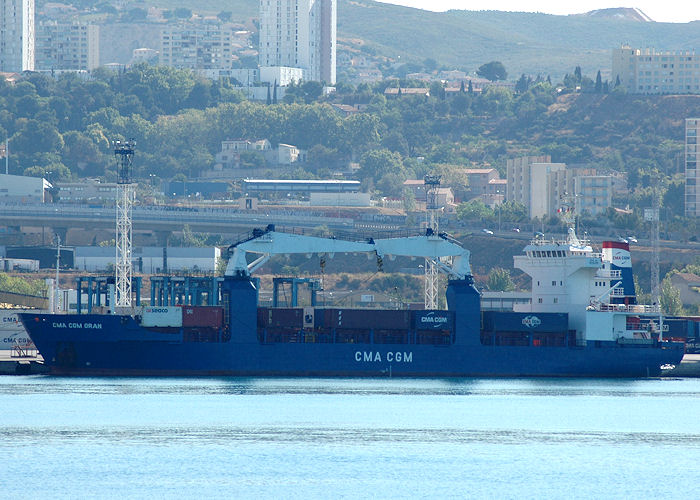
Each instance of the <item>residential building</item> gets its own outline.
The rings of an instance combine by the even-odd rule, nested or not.
[[[297,83],[304,79],[304,70],[296,67],[276,66],[269,67],[261,66],[259,69],[259,78],[261,82],[267,83],[272,86],[276,83],[279,86],[287,86],[293,83]]]
[[[304,80],[323,81],[329,84],[334,84],[336,80],[336,32],[337,0],[260,0],[259,65],[263,67],[280,67],[301,68],[304,72]]]
[[[159,58],[159,64],[180,68],[186,68],[199,70],[224,69],[231,69],[234,61],[234,53],[240,46],[235,30],[218,24],[204,24],[200,25],[182,25],[168,28],[161,30]]]
[[[612,205],[613,177],[609,175],[574,175],[574,184],[575,206],[577,214],[585,214],[596,215],[604,212]]]
[[[403,182],[404,189],[408,189],[413,193],[415,201],[426,202],[426,194],[425,183],[423,179],[417,180],[413,179],[409,179]]]
[[[494,168],[478,168],[476,169],[463,169],[462,172],[466,175],[468,183],[468,188],[472,196],[475,197],[485,193],[489,190],[490,182],[500,178],[498,171]],[[494,184],[490,186],[496,186]]]
[[[35,70],[35,40],[34,25],[35,19],[34,0],[0,0],[0,72],[15,73]]]
[[[266,139],[256,140],[238,139],[222,141],[221,150],[215,157],[216,162],[227,167],[235,167],[240,166],[240,153],[244,151],[255,151],[264,154],[272,149],[270,142]]]
[[[511,159],[507,159],[507,187],[506,200],[519,203],[528,207],[528,215],[532,218],[541,216],[548,213],[546,198],[547,186],[546,179],[547,175],[553,168],[557,170],[566,168],[564,164],[552,164],[550,155],[544,156],[533,156]]]
[[[154,49],[145,47],[140,47],[142,48],[137,48],[132,51],[132,56],[131,63],[135,64],[143,62],[147,62],[156,61],[158,57],[159,51]]]
[[[594,169],[582,167],[568,167],[563,163],[552,163],[550,156],[538,156],[536,157],[525,157],[507,160],[507,200],[523,204],[528,208],[528,216],[532,218],[555,215],[563,205],[574,205],[577,214],[587,213],[593,215],[603,212],[612,205],[613,177],[608,175],[598,175]]]
[[[690,118],[686,120],[685,145],[685,214],[688,217],[696,217],[700,216],[700,169],[697,164],[698,160],[698,137],[700,134],[700,118]]]
[[[496,178],[490,180],[482,193],[477,197],[487,205],[494,208],[504,202],[506,198],[507,186],[507,179]]]
[[[685,306],[695,306],[700,305],[700,276],[690,273],[675,273],[671,275],[670,280],[673,287],[679,290],[681,303]]]
[[[35,69],[40,70],[91,70],[99,66],[99,26],[81,23],[59,23],[54,21],[41,22],[36,32],[35,53]]]
[[[395,98],[403,96],[414,95],[422,96],[427,97],[430,95],[430,88],[414,87],[410,88],[406,87],[387,87],[384,92],[385,97],[390,98]]]
[[[287,165],[304,160],[304,155],[296,146],[280,143],[278,146],[276,153],[266,155],[267,160],[278,165]]]
[[[612,80],[614,85],[619,78],[619,84],[630,93],[651,94],[693,94],[700,93],[700,56],[693,51],[686,50],[674,51],[657,51],[653,49],[637,49],[625,45],[613,50],[612,61]]]

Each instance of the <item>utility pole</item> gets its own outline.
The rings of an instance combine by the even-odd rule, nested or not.
[[[132,183],[131,170],[133,156],[136,143],[132,140],[114,142],[114,152],[117,163],[117,173],[116,228],[116,251],[115,282],[116,294],[114,306],[118,308],[131,308],[132,286],[132,209],[134,198],[134,187]]]
[[[661,307],[661,293],[659,267],[660,253],[660,205],[658,187],[658,183],[654,183],[653,194],[652,209],[644,209],[644,219],[651,223],[651,228],[650,235],[652,243],[651,283],[651,290],[652,304],[656,305],[659,309],[659,341],[663,340],[663,317]]]

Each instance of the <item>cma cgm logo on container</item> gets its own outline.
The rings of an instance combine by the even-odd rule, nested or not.
[[[534,328],[538,327],[541,323],[541,320],[536,316],[526,316],[522,321],[523,325],[529,328]]]
[[[448,322],[448,316],[438,316],[434,315],[434,312],[431,312],[426,315],[421,317],[421,323],[440,324]]]

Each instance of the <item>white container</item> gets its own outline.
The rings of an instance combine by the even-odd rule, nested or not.
[[[182,327],[182,307],[178,306],[149,306],[143,308],[141,325],[145,327]]]
[[[34,345],[15,312],[33,312],[30,310],[9,310],[0,310],[0,351],[7,351],[12,350],[15,346],[19,346],[23,348],[33,348]]]

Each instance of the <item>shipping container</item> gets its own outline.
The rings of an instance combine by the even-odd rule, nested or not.
[[[454,312],[448,311],[421,310],[412,312],[413,317],[413,321],[412,325],[415,330],[452,330],[454,325]]]
[[[564,313],[523,313],[491,311],[483,311],[483,327],[484,331],[497,332],[539,332],[537,333],[550,332],[555,333],[568,331],[568,314]]]
[[[182,327],[182,306],[163,306],[153,307],[149,306],[142,309],[142,317],[141,324],[145,327]]]
[[[182,325],[185,327],[205,327],[220,328],[223,322],[223,307],[219,306],[182,306]]]
[[[330,326],[338,328],[361,329],[397,329],[401,330],[408,329],[410,325],[410,311],[404,310],[387,310],[365,309],[333,309],[331,315]]]
[[[272,327],[285,327],[302,328],[304,316],[302,308],[274,308],[258,307],[258,326],[263,328]]]

